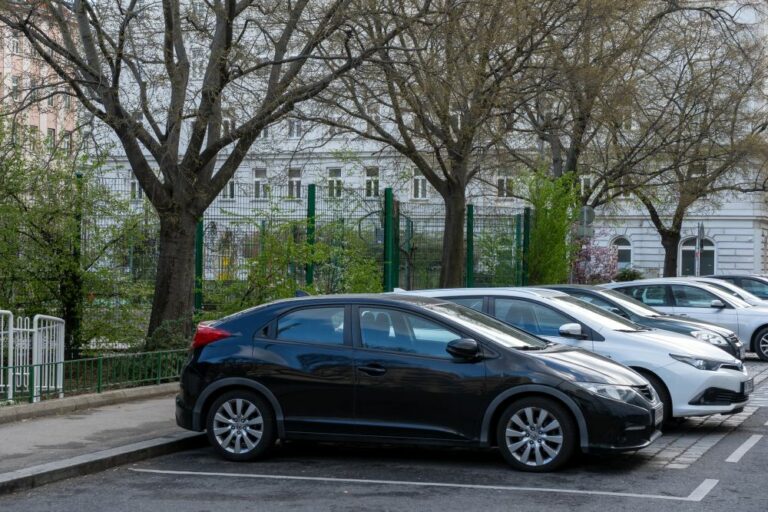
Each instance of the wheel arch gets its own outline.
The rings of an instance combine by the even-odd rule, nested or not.
[[[518,399],[533,396],[540,396],[555,400],[565,406],[572,415],[576,423],[578,430],[579,444],[583,451],[587,451],[589,446],[588,428],[583,414],[575,401],[559,390],[548,386],[533,384],[525,384],[502,392],[493,400],[486,410],[483,418],[480,443],[490,445],[495,442],[495,426],[500,416],[508,404]]]
[[[205,389],[198,398],[193,409],[193,430],[200,431],[205,430],[205,423],[208,410],[213,402],[224,393],[234,390],[241,389],[245,389],[256,393],[263,397],[271,406],[275,415],[278,438],[285,438],[284,415],[278,400],[274,395],[267,387],[260,383],[252,380],[239,377],[230,377],[215,381],[205,388]]]

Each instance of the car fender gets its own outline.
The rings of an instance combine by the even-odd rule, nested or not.
[[[216,381],[207,386],[200,395],[195,403],[193,410],[193,429],[197,431],[201,431],[205,428],[204,424],[205,420],[202,416],[202,409],[208,399],[212,394],[221,389],[227,387],[243,387],[252,389],[265,397],[273,408],[279,438],[285,438],[284,417],[282,409],[277,399],[274,395],[267,387],[260,383],[253,380],[240,377],[228,377]]]
[[[491,430],[494,426],[490,424],[494,414],[501,404],[510,397],[530,393],[548,395],[558,400],[567,406],[575,418],[579,429],[580,445],[583,450],[587,451],[589,444],[589,439],[587,425],[584,417],[579,407],[573,400],[560,390],[547,386],[536,384],[523,384],[507,390],[501,393],[491,402],[487,408],[483,419],[481,433],[481,443],[488,444]]]

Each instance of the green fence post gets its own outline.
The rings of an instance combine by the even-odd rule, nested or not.
[[[195,250],[195,273],[194,296],[194,307],[196,312],[200,312],[202,309],[203,295],[203,248],[204,228],[203,219],[201,218],[198,222],[196,227]]]
[[[306,233],[307,243],[310,249],[310,254],[312,254],[312,249],[315,243],[316,213],[316,185],[311,183],[308,187],[307,218],[307,224]],[[310,262],[306,266],[306,271],[305,282],[307,286],[312,286],[314,279],[314,264],[310,258]]]
[[[28,381],[29,385],[29,403],[34,403],[35,395],[35,366],[30,364],[29,369],[29,377]]]
[[[157,366],[157,376],[156,383],[159,384],[161,383],[162,365],[162,359],[161,354],[159,351],[157,354],[156,352]]]
[[[389,292],[393,291],[395,286],[394,257],[394,198],[392,188],[385,188],[384,213],[384,242],[383,267],[384,291]]]
[[[400,287],[400,242],[400,201],[395,200],[393,203],[393,240],[392,247],[393,245],[392,260],[392,274],[393,272],[392,283],[393,287]]]
[[[532,211],[530,208],[526,207],[523,212],[522,239],[522,255],[521,278],[521,286],[527,286],[529,281],[528,268],[528,259],[530,255],[530,235]]]
[[[103,357],[100,353],[97,359],[97,387],[96,392],[101,394],[102,390],[102,379],[103,361]]]
[[[467,207],[466,220],[466,287],[474,287],[474,239],[473,235],[474,227],[474,206],[470,203]]]

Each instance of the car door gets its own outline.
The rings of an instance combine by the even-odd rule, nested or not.
[[[274,393],[283,410],[286,431],[297,433],[353,434],[355,429],[353,404],[354,381],[353,349],[348,330],[350,309],[343,305],[304,307],[288,311],[271,324],[266,337],[259,333],[254,340],[255,356],[264,362],[259,370],[259,380]],[[275,366],[271,372],[269,361],[275,361]]]
[[[738,332],[739,325],[737,311],[724,300],[707,290],[694,286],[678,284],[672,284],[670,287],[674,302],[674,314],[713,323]],[[725,307],[719,308],[710,306],[714,300],[719,300],[724,303]]]
[[[737,285],[756,296],[764,300],[768,299],[768,284],[760,280],[749,277],[743,277],[738,279]]]
[[[404,309],[374,306],[355,307],[356,333],[355,370],[356,382],[355,411],[359,435],[444,440],[477,440],[484,411],[485,362],[481,359],[470,361],[453,358],[446,350],[448,342],[464,337],[461,333],[436,320]]]
[[[495,296],[492,300],[492,316],[508,324],[544,338],[555,342],[574,346],[588,350],[593,350],[593,341],[588,335],[582,339],[561,336],[559,330],[562,325],[570,323],[577,323],[581,325],[583,332],[590,333],[591,329],[569,316],[549,306],[524,299]]]
[[[659,311],[669,314],[674,314],[674,305],[668,285],[660,284],[651,284],[647,285],[636,285],[617,288],[617,290]]]

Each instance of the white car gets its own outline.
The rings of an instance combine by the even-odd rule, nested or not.
[[[768,361],[768,306],[753,306],[717,286],[699,281],[683,278],[657,278],[623,282],[608,283],[600,286],[620,291],[664,313],[686,316],[703,321],[720,325],[736,332],[738,336],[750,350],[754,352],[763,360]]]
[[[560,291],[536,288],[473,288],[469,289],[445,289],[412,291],[407,293],[446,299],[485,313],[516,327],[552,341],[582,348],[610,358],[635,370],[649,381],[665,405],[665,418],[737,413],[743,409],[753,388],[753,382],[741,362],[720,349],[685,335],[648,329]]]
[[[768,301],[760,298],[746,290],[732,283],[715,278],[701,277],[687,277],[682,279],[708,284],[742,300],[753,306],[768,306]]]

